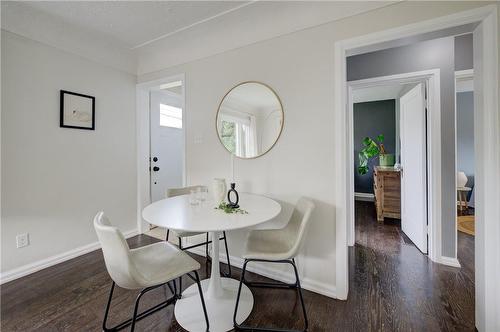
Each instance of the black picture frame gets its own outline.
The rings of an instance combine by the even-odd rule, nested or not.
[[[93,96],[77,93],[65,90],[60,90],[60,128],[68,128],[88,130],[95,130],[95,97]],[[73,124],[67,124],[65,120],[65,103],[64,103],[66,95],[69,95],[83,98],[87,98],[91,100],[91,126],[81,126]]]

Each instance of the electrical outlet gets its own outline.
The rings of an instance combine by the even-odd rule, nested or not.
[[[17,248],[20,248],[25,247],[29,245],[29,234],[27,233],[23,233],[25,234],[18,234],[16,237],[16,242]]]

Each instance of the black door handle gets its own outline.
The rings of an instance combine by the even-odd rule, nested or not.
[[[154,166],[153,169],[153,171],[157,172],[158,171],[161,169],[157,166]]]

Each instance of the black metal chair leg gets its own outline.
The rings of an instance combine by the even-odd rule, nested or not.
[[[103,318],[103,323],[102,328],[103,326],[103,331],[107,331],[108,329],[106,326],[106,324],[108,316],[113,294],[115,286],[115,282],[113,280],[107,304],[105,311],[104,320]]]
[[[223,232],[223,236],[225,247],[226,254],[228,266],[229,273],[228,276],[230,279],[232,275],[231,268],[230,259],[229,255],[227,242],[226,238],[226,234],[224,230]]]
[[[183,276],[179,277],[179,292],[177,296],[178,299],[180,299],[182,295],[182,277]],[[179,245],[178,245],[180,250],[183,250],[182,245],[182,238],[180,237],[178,237],[178,241]]]
[[[308,327],[308,321],[305,304],[304,303],[302,291],[300,283],[300,281],[296,265],[294,259],[292,259],[292,266],[293,266],[297,282],[297,286],[301,303],[304,317],[305,325],[304,331],[307,331]]]
[[[138,309],[140,298],[147,292],[154,289],[166,285],[162,284],[158,285],[149,287],[142,290],[141,291],[138,296],[135,303],[133,317],[126,320],[112,327],[107,327],[107,320],[109,313],[113,295],[115,284],[113,281],[110,294],[106,308],[102,326],[104,332],[112,332],[119,331],[125,328],[130,325],[133,332],[136,322],[164,308],[171,304],[175,303],[177,299],[175,294],[171,297],[166,299],[166,300],[151,307],[138,314]]]
[[[207,231],[206,236],[206,240],[203,242],[185,247],[183,247],[181,242],[181,238],[179,236],[179,249],[183,250],[187,250],[201,246],[205,246],[206,262],[206,264],[211,263],[211,258],[209,254],[209,244],[212,243],[213,239],[209,241],[209,234]],[[232,275],[231,265],[229,255],[229,250],[227,244],[227,239],[226,234],[227,233],[223,232],[223,237],[219,238],[219,241],[224,240],[225,249],[226,251],[226,255],[228,258],[228,273],[223,272],[222,274],[226,277],[231,277]],[[167,232],[167,240],[168,242],[169,231],[168,229]]]
[[[208,332],[209,330],[209,321],[205,303],[202,289],[198,273],[196,272],[198,271],[194,271],[195,276],[197,285],[198,285],[198,289],[200,296],[201,301],[204,313],[206,324],[206,331]]]
[[[206,258],[208,261],[209,255],[209,234],[207,231],[206,236],[206,247],[205,245],[206,253]]]
[[[175,279],[173,280],[172,281],[174,289],[174,294],[176,294],[176,297],[178,295],[177,290],[177,284]]]
[[[236,330],[253,331],[275,331],[300,332],[296,330],[279,329],[264,327],[255,327],[245,326],[237,324],[236,319],[237,312],[240,299],[242,284],[245,283],[249,287],[281,288],[285,288],[298,289],[300,299],[304,318],[305,326],[302,332],[307,332],[308,328],[308,320],[299,277],[297,268],[294,259],[276,261],[260,259],[245,259],[241,276],[233,318],[233,323]],[[245,279],[246,266],[250,261],[263,262],[280,263],[291,264],[293,267],[296,280],[295,284],[258,282],[247,282]]]
[[[130,332],[134,332],[135,328],[136,318],[137,320],[137,313],[139,304],[141,297],[151,288],[146,288],[141,291],[137,297],[135,303],[133,315],[132,319]]]
[[[179,290],[177,296],[178,299],[181,299],[182,295],[182,276],[178,278],[179,282]]]
[[[172,281],[172,282],[174,285],[174,287],[172,286],[170,282],[166,284],[170,290],[172,294],[177,295],[175,283],[175,280]]]
[[[239,325],[236,320],[239,303],[241,292],[242,286],[244,281],[245,271],[246,273],[246,268],[248,261],[249,260],[245,259],[242,269],[239,286],[238,289],[237,297],[236,301],[235,308],[233,316],[233,323],[235,328],[237,328],[240,326]]]
[[[168,229],[167,228],[166,241],[167,242],[168,242],[169,236],[169,234],[170,230]]]

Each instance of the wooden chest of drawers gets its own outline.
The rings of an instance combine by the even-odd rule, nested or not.
[[[401,217],[401,190],[400,171],[391,167],[376,166],[374,169],[374,186],[375,202],[377,214],[377,221],[382,222],[385,217],[400,219]]]

